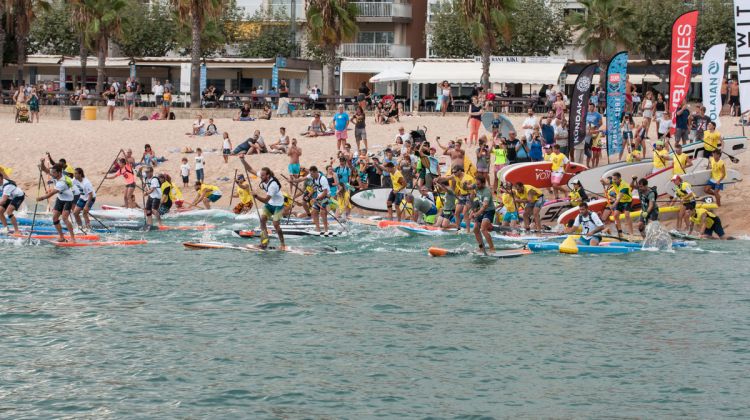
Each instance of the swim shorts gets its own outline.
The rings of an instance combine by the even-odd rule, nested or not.
[[[724,185],[720,183],[715,181],[714,179],[710,179],[708,182],[708,186],[712,189],[718,191],[720,191],[724,189],[723,186]]]
[[[208,198],[210,202],[215,202],[219,200],[222,196],[221,194],[214,193],[210,195],[209,194]]]
[[[506,212],[503,216],[502,222],[508,222],[517,221],[519,220],[519,216],[517,211],[512,211],[514,212]]]
[[[269,204],[265,204],[263,208],[263,215],[275,222],[280,221],[283,215],[284,206],[274,206]]]
[[[288,171],[290,175],[299,175],[300,173],[300,164],[298,163],[293,163],[288,165]]]

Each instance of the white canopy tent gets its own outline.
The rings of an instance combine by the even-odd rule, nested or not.
[[[397,81],[404,81],[409,80],[409,75],[408,73],[392,69],[387,69],[379,73],[369,79],[369,83],[377,83]]]
[[[482,70],[481,64],[469,59],[421,59],[416,62],[409,78],[410,84],[423,84],[440,83],[446,80],[451,83],[478,83],[481,77]]]
[[[494,83],[546,84],[558,84],[561,72],[566,63],[565,59],[555,59],[548,62],[491,62],[489,71],[490,73],[489,82]]]

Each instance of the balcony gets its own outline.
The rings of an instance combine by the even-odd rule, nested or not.
[[[411,58],[411,47],[407,45],[376,43],[346,43],[341,45],[339,52],[340,57],[357,58]]]
[[[412,18],[412,8],[411,4],[406,4],[387,2],[352,2],[358,9],[358,13],[357,20],[361,22],[409,22]]]

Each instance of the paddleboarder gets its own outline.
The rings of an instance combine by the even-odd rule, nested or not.
[[[707,185],[704,188],[705,193],[712,195],[715,199],[718,206],[721,206],[721,197],[720,193],[723,189],[722,181],[726,178],[726,169],[724,161],[721,158],[722,151],[717,148],[712,151],[712,155],[706,168],[711,170],[711,175]]]
[[[632,192],[631,185],[623,181],[620,172],[614,172],[612,176],[612,182],[609,194],[615,194],[615,197],[612,206],[614,210],[614,220],[618,235],[618,236],[622,236],[623,232],[619,216],[624,215],[628,228],[628,234],[633,234],[633,223],[629,213],[632,205]]]
[[[158,210],[161,205],[162,197],[161,183],[154,173],[153,167],[147,166],[144,171],[145,185],[143,193],[145,197],[145,201],[144,214],[146,218],[146,225],[150,231],[153,227],[153,217],[155,213],[158,225],[161,226],[161,216]]]
[[[53,224],[59,235],[59,242],[66,242],[61,225],[61,219],[65,224],[70,238],[70,242],[75,242],[75,234],[72,223],[69,216],[73,206],[73,183],[71,179],[63,174],[63,168],[59,163],[49,168],[49,172],[54,182],[54,187],[49,190],[47,194],[37,197],[37,202],[45,200],[57,194],[57,198],[53,210]]]
[[[696,208],[691,211],[689,219],[690,223],[690,227],[688,232],[689,236],[692,232],[694,227],[698,227],[702,238],[707,239],[711,238],[714,233],[718,236],[719,239],[726,239],[725,234],[720,217],[709,210]]]
[[[514,191],[514,195],[519,203],[518,206],[524,205],[524,213],[523,217],[524,221],[524,227],[526,230],[530,230],[531,218],[533,217],[535,226],[537,231],[542,232],[542,227],[540,217],[540,211],[545,202],[544,196],[541,190],[533,186],[519,182],[515,184]]]
[[[0,222],[2,222],[3,227],[2,234],[9,234],[8,224],[6,218],[10,220],[14,229],[13,233],[19,233],[19,227],[14,213],[21,205],[25,198],[25,193],[11,180],[6,178],[3,171],[0,171],[0,181],[2,185],[0,196]]]
[[[587,203],[583,202],[579,207],[579,213],[576,217],[572,226],[565,229],[566,233],[573,233],[580,227],[581,231],[581,235],[577,240],[577,242],[583,245],[598,246],[602,239],[601,232],[605,230],[606,226],[595,212],[590,211]]]
[[[673,175],[672,180],[675,187],[675,198],[670,201],[670,205],[676,200],[680,200],[680,205],[678,217],[676,225],[676,229],[680,232],[683,220],[688,225],[687,219],[691,211],[696,208],[696,200],[697,196],[694,192],[690,183],[682,179],[680,175]]]
[[[476,178],[476,188],[475,192],[479,206],[471,213],[471,217],[467,221],[467,227],[470,223],[470,219],[474,221],[474,226],[473,231],[479,247],[479,251],[483,252],[486,240],[486,252],[495,252],[494,244],[491,237],[491,233],[493,229],[493,223],[495,216],[495,208],[493,196],[491,189],[487,186],[487,180],[483,177]]]
[[[81,218],[80,214],[83,213],[83,220],[85,223],[85,229],[90,231],[92,229],[90,219],[89,212],[96,200],[96,193],[90,180],[86,177],[82,168],[75,168],[74,173],[75,180],[79,183],[81,192],[75,205],[73,212],[73,214],[80,228],[81,224]]]
[[[637,188],[639,195],[642,210],[639,217],[637,228],[641,234],[642,237],[645,238],[645,228],[649,222],[658,220],[659,212],[657,201],[658,196],[656,187],[649,187],[647,179],[643,178],[637,181],[637,177],[634,177],[631,186],[633,188]],[[678,220],[678,227],[679,225],[679,218]]]

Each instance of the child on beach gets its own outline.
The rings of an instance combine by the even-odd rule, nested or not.
[[[228,158],[231,154],[232,150],[232,144],[230,140],[228,132],[224,132],[223,135],[222,152],[223,158],[225,163],[228,163]]]
[[[218,130],[214,122],[213,118],[209,118],[209,123],[206,129],[206,136],[218,135]]]
[[[183,163],[180,167],[180,171],[184,188],[190,187],[189,186],[189,180],[190,166],[186,157],[183,157],[181,161]]]
[[[202,183],[204,180],[204,167],[205,159],[202,153],[202,148],[196,148],[195,164],[196,178],[197,182]]]

